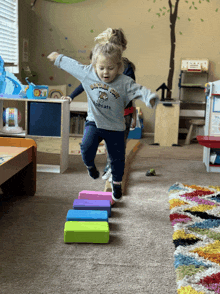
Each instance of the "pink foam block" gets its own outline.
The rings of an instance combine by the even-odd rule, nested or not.
[[[114,200],[112,198],[112,194],[111,192],[95,191],[90,191],[84,190],[80,192],[79,193],[78,199],[82,199],[95,200],[109,200],[111,203],[112,206],[114,204]]]

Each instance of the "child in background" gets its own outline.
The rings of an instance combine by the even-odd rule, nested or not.
[[[95,180],[100,176],[94,162],[99,143],[104,139],[106,143],[111,162],[112,178],[112,197],[115,202],[122,200],[122,179],[124,172],[125,161],[124,132],[125,128],[124,115],[124,109],[132,99],[141,99],[150,109],[159,101],[159,97],[146,88],[140,85],[135,83],[133,79],[127,76],[123,75],[123,65],[122,52],[121,47],[108,42],[104,44],[98,44],[93,48],[92,64],[88,65],[84,65],[71,58],[65,56],[56,52],[52,52],[48,57],[51,61],[55,61],[55,65],[71,74],[81,82],[88,98],[88,114],[81,146],[82,159],[88,170],[89,175]]]
[[[94,40],[101,44],[108,41],[108,42],[121,46],[123,52],[126,50],[127,46],[127,41],[125,37],[124,33],[122,29],[113,29],[109,28],[100,34]],[[128,105],[126,107],[124,111],[125,125],[126,126],[124,134],[125,147],[126,149],[126,144],[130,129],[130,127],[135,128],[136,124],[136,107],[134,107],[132,101],[130,101]],[[134,75],[135,68],[134,64],[126,58],[124,56],[123,59],[124,69],[123,74],[130,76],[135,82],[135,73]],[[108,152],[107,155],[107,161],[102,178],[103,180],[107,180],[109,178],[110,183],[112,181],[111,168],[110,158]],[[81,84],[67,97],[70,97],[70,102],[74,100],[73,99],[84,91],[82,84]],[[92,58],[92,52],[90,52],[90,61]],[[66,97],[61,97],[62,99]]]

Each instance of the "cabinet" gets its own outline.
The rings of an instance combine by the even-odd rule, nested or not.
[[[158,144],[161,146],[174,146],[178,145],[178,138],[179,120],[180,104],[178,100],[174,100],[170,102],[162,101],[159,102],[156,109],[155,128],[154,144]]]
[[[204,146],[203,151],[203,161],[206,167],[207,172],[220,172],[220,114],[220,81],[216,81],[208,84],[207,87],[207,93],[206,114],[205,125],[204,136],[198,136],[198,140],[200,144]]]
[[[40,137],[51,137],[61,138],[60,165],[51,165],[37,164],[37,172],[48,172],[63,173],[68,167],[69,143],[69,129],[70,109],[68,100],[56,99],[36,99],[14,98],[8,98],[0,97],[0,136],[6,136],[6,133],[1,132],[3,125],[2,115],[3,113],[3,101],[7,101],[9,104],[13,101],[19,101],[25,104],[25,128],[23,134],[8,134],[8,136],[25,137],[34,139]]]
[[[204,94],[205,85],[208,81],[208,69],[209,63],[208,59],[183,59],[181,62],[181,69],[179,79],[179,92],[180,108],[180,112],[179,133],[187,133],[190,126],[190,119],[205,119],[206,103],[205,92]]]

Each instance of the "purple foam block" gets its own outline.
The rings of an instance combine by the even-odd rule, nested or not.
[[[97,200],[79,199],[75,199],[73,203],[73,209],[80,210],[106,210],[108,213],[109,218],[111,215],[111,202],[108,200]]]

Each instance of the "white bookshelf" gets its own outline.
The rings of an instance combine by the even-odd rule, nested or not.
[[[60,165],[51,165],[37,164],[37,172],[44,172],[63,173],[68,167],[69,143],[69,136],[70,114],[70,106],[68,100],[56,99],[46,98],[48,99],[36,99],[14,98],[8,98],[0,97],[0,136],[23,137],[35,139],[37,137],[52,137],[61,138]],[[30,134],[29,129],[30,129],[29,122],[30,117],[29,110],[29,103],[51,103],[51,109],[53,109],[52,104],[58,104],[58,107],[55,109],[59,109],[61,114],[59,122],[57,118],[58,116],[54,115],[54,124],[59,125],[59,136],[55,136],[48,134],[46,136],[39,133],[36,135]],[[13,101],[22,102],[25,104],[25,128],[23,133],[17,134],[7,134],[1,131],[3,127],[3,102],[7,100],[7,102]],[[53,132],[53,130],[50,131]],[[9,104],[11,103],[6,103]]]

